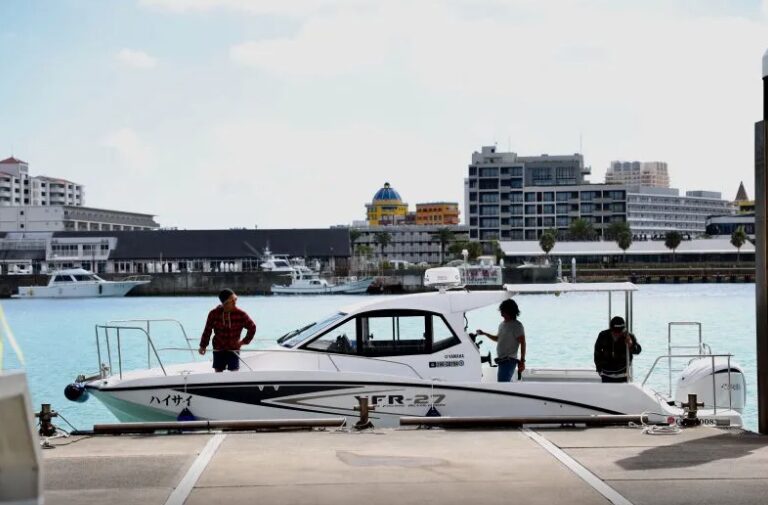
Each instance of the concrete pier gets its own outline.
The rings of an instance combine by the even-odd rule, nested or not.
[[[224,503],[370,505],[451,504],[611,504],[763,504],[768,493],[768,438],[739,430],[721,430],[704,427],[688,429],[676,435],[647,435],[638,428],[616,428],[512,430],[377,430],[358,433],[335,431],[76,437],[54,441],[55,449],[44,451],[45,504],[203,504]]]

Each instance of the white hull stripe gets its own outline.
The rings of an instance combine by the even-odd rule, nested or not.
[[[633,505],[632,503],[603,481],[551,442],[542,436],[527,428],[523,428],[522,432],[556,458],[590,486],[614,505]]]
[[[221,433],[213,436],[208,442],[190,467],[185,475],[178,485],[166,500],[165,505],[183,505],[193,489],[199,478],[226,437],[226,435]]]

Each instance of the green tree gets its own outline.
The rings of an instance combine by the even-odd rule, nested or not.
[[[569,236],[571,240],[582,241],[595,239],[597,235],[592,223],[582,218],[572,221],[569,227]]]
[[[381,254],[383,259],[385,259],[385,249],[391,242],[392,238],[390,233],[385,231],[380,231],[375,233],[373,239],[376,244],[380,246]]]
[[[741,261],[740,260],[740,249],[749,238],[744,230],[743,226],[740,226],[732,233],[730,242],[733,246],[737,248],[737,262]]]
[[[624,256],[624,260],[626,263],[626,250],[631,246],[632,242],[632,234],[628,231],[621,231],[616,236],[615,240],[619,248],[623,250]]]
[[[373,251],[372,247],[366,244],[362,244],[357,247],[357,251],[359,255],[363,257],[368,258],[372,255]]]
[[[665,236],[665,246],[672,251],[672,258],[673,264],[675,261],[675,253],[676,249],[680,244],[682,240],[682,236],[680,232],[676,231],[668,231]]]
[[[607,229],[605,233],[605,240],[617,240],[618,236],[624,233],[629,233],[631,236],[631,231],[629,225],[625,222],[615,222],[610,225]]]
[[[497,262],[501,261],[504,257],[505,255],[503,249],[502,249],[498,240],[493,240],[490,245],[491,245],[492,254],[494,255]]]
[[[445,227],[437,230],[437,232],[432,235],[433,239],[437,240],[440,244],[440,264],[444,264],[445,253],[447,245],[455,240],[455,233],[449,228]]]
[[[482,246],[479,242],[459,241],[455,241],[448,248],[448,252],[456,258],[458,259],[462,259],[462,250],[466,249],[468,252],[468,260],[473,260],[482,254]]]
[[[539,239],[539,244],[541,248],[545,253],[547,257],[555,245],[557,238],[557,230],[553,229],[549,229],[544,231],[541,235]]]

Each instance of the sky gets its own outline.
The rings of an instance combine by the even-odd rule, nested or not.
[[[347,224],[365,217],[365,204],[388,181],[413,208],[421,201],[457,201],[463,210],[463,182],[472,153],[487,144],[523,155],[583,153],[594,182],[601,182],[611,160],[667,161],[673,188],[719,191],[731,200],[742,180],[750,196],[754,194],[754,123],[762,118],[761,58],[768,45],[768,0],[383,0],[2,0],[0,8],[0,158],[13,155],[29,163],[31,174],[61,177],[84,184],[87,206],[155,214],[161,226],[185,228],[305,228]]]

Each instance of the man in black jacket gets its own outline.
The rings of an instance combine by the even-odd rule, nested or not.
[[[596,368],[604,383],[627,382],[628,378],[627,370],[633,356],[641,353],[641,348],[633,334],[626,332],[626,324],[622,317],[616,316],[610,320],[610,328],[599,333],[594,348],[594,360]]]

